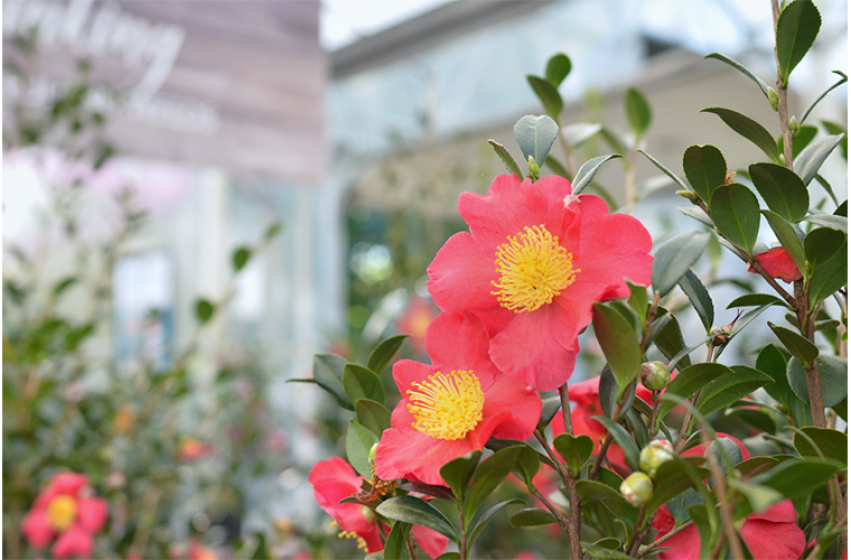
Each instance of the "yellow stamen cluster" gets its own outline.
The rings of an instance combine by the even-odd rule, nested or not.
[[[341,530],[338,535],[338,538],[356,539],[358,543],[358,549],[366,550],[367,546],[365,540],[354,532],[349,532]],[[331,526],[333,527],[338,525],[336,521],[332,521]]]
[[[492,283],[498,290],[491,293],[497,296],[501,306],[513,310],[517,313],[536,310],[545,304],[550,304],[555,296],[575,281],[576,275],[581,270],[572,268],[572,256],[542,224],[541,226],[525,227],[524,231],[515,236],[508,236],[508,242],[497,247],[495,264],[501,279]]]
[[[470,371],[453,371],[448,375],[438,372],[422,383],[416,382],[412,384],[417,390],[408,390],[409,400],[407,407],[416,420],[412,425],[416,429],[434,438],[450,440],[461,439],[481,421],[484,402],[484,395],[477,377]]]
[[[47,507],[47,519],[50,526],[58,532],[62,532],[68,529],[77,517],[77,505],[76,501],[73,497],[66,495],[58,495],[50,501]]]

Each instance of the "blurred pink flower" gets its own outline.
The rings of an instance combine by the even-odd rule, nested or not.
[[[424,342],[426,331],[430,323],[437,315],[439,311],[435,305],[429,300],[419,297],[412,297],[403,313],[398,319],[396,323],[396,329],[399,333],[412,335],[409,340],[411,345],[416,352],[421,352],[425,349]]]
[[[212,456],[214,452],[214,446],[209,443],[204,443],[192,437],[186,437],[181,442],[179,446],[178,453],[180,460],[185,461],[192,461],[203,458]]]

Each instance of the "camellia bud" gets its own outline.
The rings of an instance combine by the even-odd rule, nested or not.
[[[652,391],[658,391],[664,389],[671,381],[671,374],[663,363],[658,361],[643,363],[641,373],[641,382],[646,388]]]
[[[371,524],[375,523],[377,518],[375,513],[373,509],[365,505],[361,506],[361,513],[364,518],[367,522]]]
[[[699,204],[700,198],[695,192],[688,190],[677,190],[676,194],[685,198],[695,205]]]
[[[717,347],[726,344],[729,339],[730,335],[732,331],[732,323],[719,328],[714,329],[709,333],[714,337],[710,340],[709,345]]]
[[[535,160],[533,156],[529,155],[528,160],[529,172],[529,176],[533,181],[539,179],[541,170],[540,167]]]
[[[648,475],[642,472],[634,472],[623,481],[620,487],[620,491],[623,497],[632,505],[638,507],[648,502],[652,497],[654,490],[653,482]]]
[[[773,110],[776,111],[778,110],[779,97],[775,89],[769,86],[767,90],[768,98]]]
[[[662,464],[671,460],[674,458],[674,453],[673,448],[669,441],[664,439],[660,440],[654,440],[640,452],[640,468],[652,477],[655,477],[656,471]]]
[[[789,124],[789,128],[793,135],[793,136],[797,134],[800,128],[795,116],[793,115],[790,120]]]
[[[378,446],[378,442],[371,447],[368,456],[370,463],[374,464],[376,455],[376,451]]]

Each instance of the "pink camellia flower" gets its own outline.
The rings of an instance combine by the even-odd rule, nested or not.
[[[361,491],[361,487],[364,481],[363,477],[357,475],[351,466],[345,461],[336,456],[328,460],[319,462],[312,468],[308,479],[313,487],[317,502],[334,520],[333,524],[341,529],[340,537],[357,538],[360,547],[370,553],[383,550],[383,546],[375,513],[367,506],[355,503],[340,503],[341,500]],[[444,550],[448,541],[447,537],[425,527],[414,525],[412,531],[415,538],[426,553],[433,557],[439,556]],[[384,532],[388,533],[388,528],[384,526]]]
[[[432,362],[431,366],[410,360],[398,361],[393,367],[394,379],[403,397],[392,413],[390,429],[385,431],[376,451],[376,474],[383,479],[407,478],[435,485],[445,485],[439,473],[440,468],[449,461],[472,451],[482,449],[490,436],[523,440],[532,435],[540,416],[542,405],[540,396],[532,387],[499,371],[488,356],[489,337],[484,324],[471,313],[459,314],[443,312],[433,320],[426,334],[425,345]]]
[[[805,534],[796,524],[797,514],[790,498],[775,504],[764,511],[748,515],[739,531],[755,559],[792,560],[800,557],[806,548]],[[684,529],[663,543],[665,547],[672,548],[658,554],[660,560],[699,560],[701,552],[700,536],[696,527],[692,525]],[[667,507],[664,505],[659,508],[653,521],[653,527],[658,530],[657,540],[674,529],[675,521]],[[741,451],[743,461],[751,457],[742,442],[726,434],[717,433],[717,438],[728,438],[734,441]],[[707,446],[702,444],[682,453],[683,456],[694,455],[703,455]]]
[[[792,259],[788,254],[783,247],[776,247],[753,256],[756,261],[771,277],[790,282],[803,279],[802,274]],[[752,273],[758,272],[749,265],[748,271]]]
[[[36,499],[32,508],[22,520],[22,532],[31,546],[37,549],[45,548],[57,537],[51,549],[52,556],[59,558],[91,555],[94,545],[94,535],[102,530],[108,517],[108,506],[106,500],[91,497],[92,493],[88,477],[74,473],[60,473],[53,477],[47,487]]]
[[[428,268],[428,289],[438,307],[445,311],[474,313],[484,322],[492,339],[489,352],[494,364],[502,371],[543,391],[553,390],[567,381],[572,373],[578,348],[577,336],[591,322],[593,302],[625,297],[630,294],[625,277],[638,284],[649,284],[652,264],[650,235],[641,223],[633,217],[610,213],[603,199],[589,195],[571,196],[571,183],[560,177],[545,177],[533,183],[528,179],[522,181],[515,175],[501,175],[494,180],[486,196],[462,192],[458,204],[459,213],[469,225],[471,232],[461,232],[449,238]]]

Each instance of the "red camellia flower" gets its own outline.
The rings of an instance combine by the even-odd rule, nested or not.
[[[598,197],[587,195],[572,197],[570,182],[560,177],[545,177],[533,183],[513,175],[497,176],[486,196],[462,192],[458,205],[459,212],[469,225],[471,231],[456,234],[447,241],[428,268],[428,288],[436,304],[444,311],[471,311],[483,321],[492,337],[489,352],[494,364],[502,371],[543,391],[554,390],[568,380],[572,373],[578,348],[577,336],[591,321],[593,302],[629,296],[625,277],[638,284],[649,284],[652,264],[650,235],[641,223],[633,217],[609,213],[606,204]]]
[[[786,499],[761,512],[753,513],[746,518],[740,530],[740,534],[747,544],[755,559],[792,560],[800,557],[806,548],[805,534],[796,524],[797,515],[791,499]],[[664,547],[672,548],[658,554],[660,560],[699,560],[701,552],[700,536],[696,527],[692,525],[684,529],[663,543]],[[667,507],[663,505],[658,509],[652,525],[658,530],[657,540],[674,529],[675,521]],[[717,438],[730,438],[740,447],[743,461],[749,459],[750,455],[742,442],[726,434],[717,433]],[[683,455],[704,455],[707,445],[700,445],[681,454]]]
[[[771,277],[790,282],[802,279],[802,274],[794,262],[783,247],[777,247],[753,256],[756,261]],[[757,274],[756,270],[749,266],[748,271]]]
[[[41,549],[47,547],[54,538],[58,536],[51,550],[51,555],[57,558],[68,558],[74,556],[90,556],[94,546],[94,535],[102,530],[108,517],[108,506],[105,500],[93,497],[88,477],[74,473],[61,473],[53,477],[47,487],[36,499],[32,508],[22,520],[22,532],[32,548]]]
[[[443,312],[433,320],[427,331],[425,345],[432,362],[431,366],[410,360],[398,361],[393,368],[394,379],[404,398],[393,411],[391,421],[392,428],[385,431],[376,451],[376,474],[383,479],[407,478],[435,485],[445,485],[439,473],[440,468],[449,461],[472,451],[482,449],[490,436],[523,440],[532,435],[540,416],[542,405],[539,394],[530,386],[500,372],[488,356],[489,338],[484,324],[471,313],[459,314]]]
[[[343,499],[361,491],[361,487],[364,481],[363,477],[357,475],[348,463],[337,457],[317,463],[311,470],[309,477],[317,502],[334,519],[333,523],[341,528],[340,538],[356,538],[359,542],[359,547],[370,553],[383,550],[383,546],[375,513],[370,507],[355,503],[338,503]],[[426,553],[433,557],[439,556],[445,549],[448,538],[435,531],[415,524],[412,531],[415,538]],[[386,525],[383,529],[388,532]]]

